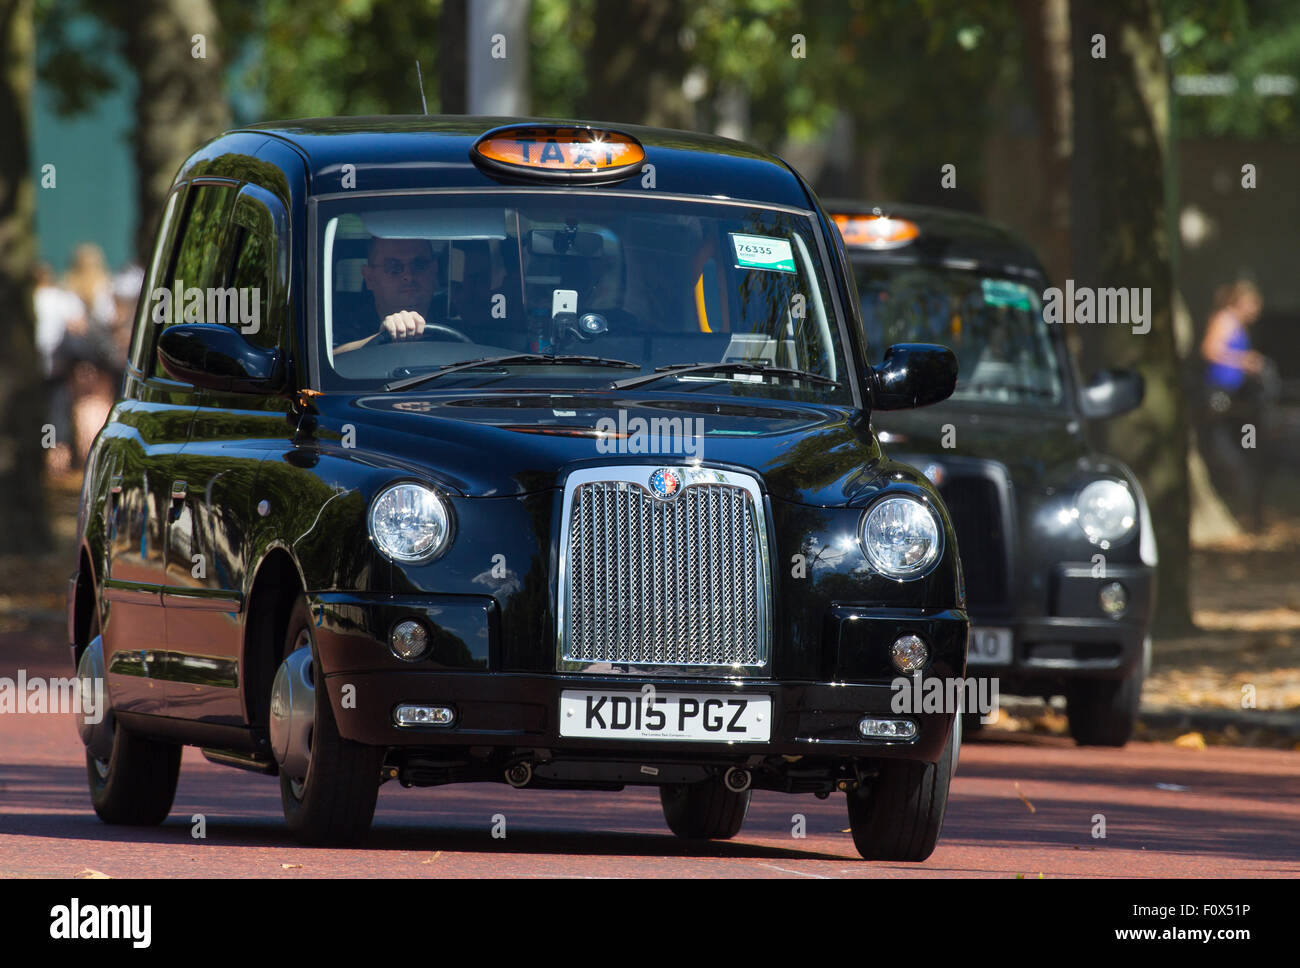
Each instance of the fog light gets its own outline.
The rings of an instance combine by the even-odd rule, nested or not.
[[[406,620],[397,624],[393,629],[390,636],[390,648],[397,657],[409,661],[413,661],[423,657],[428,648],[428,633],[422,624],[413,620]]]
[[[452,707],[407,704],[397,706],[392,715],[395,723],[400,726],[441,725],[451,725],[455,719],[455,713]]]
[[[915,634],[907,634],[895,640],[891,647],[891,658],[896,669],[903,673],[912,673],[921,669],[928,659],[928,648],[923,640]]]
[[[1127,592],[1124,586],[1118,582],[1110,582],[1100,588],[1098,598],[1101,609],[1109,617],[1118,619],[1127,612]]]
[[[864,717],[859,721],[858,728],[860,735],[865,738],[880,739],[910,740],[915,738],[917,734],[917,726],[915,722],[905,719],[883,719]]]

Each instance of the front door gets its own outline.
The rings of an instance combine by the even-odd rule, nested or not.
[[[240,659],[247,620],[245,593],[250,581],[249,540],[259,513],[251,501],[259,464],[271,448],[284,448],[290,404],[284,396],[202,392],[190,437],[175,464],[176,490],[183,493],[171,527],[163,595],[172,660],[172,714],[224,726],[246,723]],[[236,326],[250,343],[262,348],[279,348],[285,328],[287,244],[287,220],[278,199],[255,186],[244,186],[236,201],[230,228],[229,262],[221,284],[230,294],[224,317],[206,321]]]

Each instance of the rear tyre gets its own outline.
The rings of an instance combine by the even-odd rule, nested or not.
[[[1123,679],[1082,681],[1074,684],[1067,695],[1067,714],[1070,733],[1079,746],[1123,747],[1131,738],[1138,716],[1143,679],[1142,670],[1136,669]]]
[[[668,784],[659,787],[664,817],[671,831],[679,837],[693,840],[716,839],[729,839],[737,835],[742,828],[750,802],[751,790],[737,793],[727,789],[720,778],[688,784]]]
[[[171,810],[177,786],[183,746],[149,739],[130,733],[113,718],[112,748],[108,757],[98,757],[86,750],[86,763],[90,795],[95,812],[103,822],[114,825],[153,826],[165,821]],[[98,622],[95,618],[88,636],[91,642],[99,634]],[[112,717],[111,710],[100,710],[102,717]]]
[[[90,793],[95,812],[103,822],[114,825],[153,826],[165,821],[171,810],[177,786],[182,752],[181,745],[150,740],[131,733],[117,723],[114,728],[112,753],[107,759],[96,758],[87,750],[86,761]]]
[[[924,861],[931,855],[938,841],[946,811],[950,783],[960,740],[959,726],[955,721],[943,756],[934,764],[899,760],[881,762],[878,776],[869,789],[850,792],[847,797],[850,826],[856,848],[863,859],[910,862]]]
[[[300,842],[307,845],[340,846],[354,844],[362,838],[371,825],[376,804],[384,750],[343,739],[338,732],[333,710],[326,691],[311,636],[311,615],[305,599],[300,597],[292,610],[287,628],[284,654],[286,660],[299,649],[311,649],[310,678],[314,694],[314,714],[310,726],[306,767],[303,776],[292,776],[290,770],[280,769],[280,782],[283,812],[289,829]]]

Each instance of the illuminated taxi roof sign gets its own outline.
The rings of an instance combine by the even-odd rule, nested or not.
[[[846,246],[863,247],[880,250],[897,248],[908,244],[919,235],[919,227],[909,220],[889,217],[882,214],[864,215],[834,215],[833,220],[840,230]]]
[[[639,170],[645,159],[645,152],[639,141],[629,135],[617,131],[576,126],[518,125],[496,129],[486,133],[475,142],[470,154],[475,161],[486,168],[518,177],[578,181],[611,180],[629,176]]]

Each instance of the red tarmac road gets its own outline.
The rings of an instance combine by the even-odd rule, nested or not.
[[[1140,742],[1121,750],[1081,749],[1062,739],[999,734],[964,746],[939,848],[920,865],[861,862],[852,846],[842,794],[827,799],[756,792],[743,830],[735,840],[692,847],[667,832],[654,788],[629,788],[621,793],[521,791],[496,783],[407,790],[388,782],[381,790],[374,829],[361,850],[308,849],[291,844],[282,823],[277,780],[213,765],[187,748],[172,817],[159,828],[113,828],[98,822],[89,803],[82,749],[69,715],[0,714],[0,877],[70,877],[89,869],[115,877],[743,877],[844,878],[976,876],[985,877],[1294,877],[1300,875],[1300,752],[1223,748],[1196,751]],[[27,675],[70,675],[62,665],[32,662]],[[206,839],[192,837],[193,815],[206,817]],[[806,837],[793,837],[794,814],[806,817]],[[493,838],[494,816],[505,817],[505,839]],[[1097,814],[1104,816],[1106,838],[1093,837]],[[0,663],[0,675],[14,676],[11,660]]]

